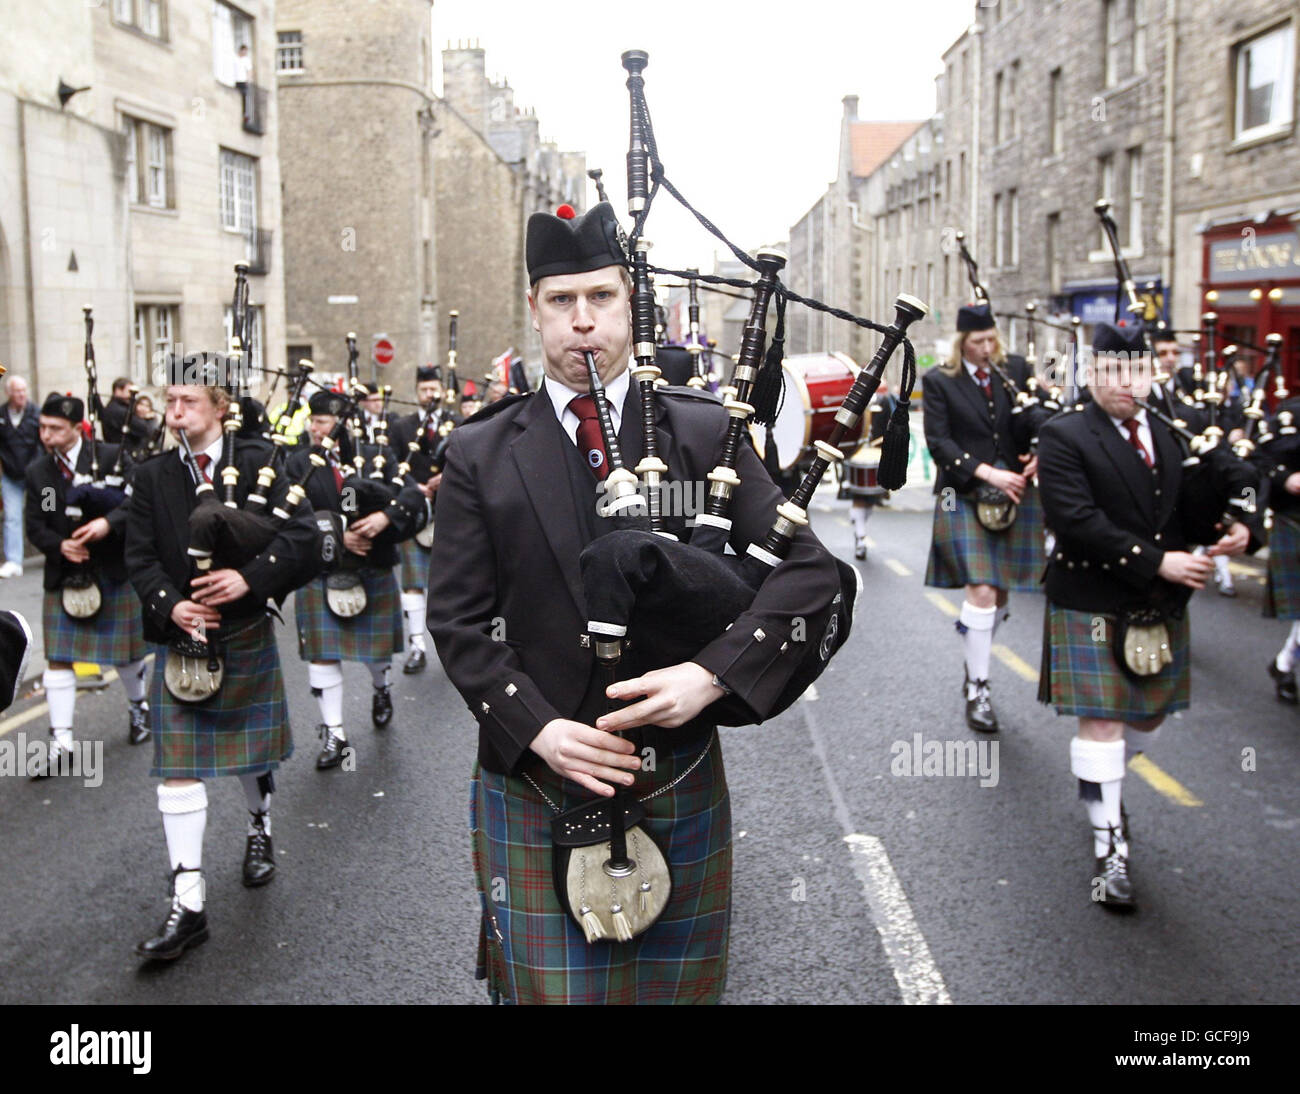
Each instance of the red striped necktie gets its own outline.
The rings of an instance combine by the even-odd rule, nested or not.
[[[580,395],[571,400],[567,407],[579,418],[576,437],[578,447],[594,476],[599,480],[603,480],[608,472],[608,456],[600,426],[597,409],[593,398],[589,395]]]
[[[1149,469],[1154,467],[1153,461],[1150,454],[1140,438],[1139,431],[1139,424],[1136,418],[1130,418],[1123,423],[1129,434],[1129,442],[1139,454]]]

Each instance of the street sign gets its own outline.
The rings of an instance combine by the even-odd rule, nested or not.
[[[393,344],[385,337],[380,337],[374,343],[372,353],[375,363],[380,366],[386,366],[393,361],[395,352]]]

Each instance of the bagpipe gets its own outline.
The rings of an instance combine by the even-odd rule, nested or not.
[[[107,515],[124,503],[127,497],[120,446],[112,467],[106,470],[101,466],[99,449],[98,384],[93,338],[94,321],[91,306],[83,306],[85,338],[83,360],[87,381],[86,411],[89,425],[90,469],[88,474],[75,472],[64,497],[64,512],[76,529]],[[93,564],[89,561],[66,567],[61,587],[61,603],[66,615],[81,620],[93,618],[102,608],[102,594]]]
[[[588,613],[587,634],[607,684],[615,682],[625,646],[633,635],[641,655],[664,667],[690,660],[749,609],[767,579],[783,564],[798,533],[809,524],[807,506],[825,470],[845,457],[838,445],[846,433],[861,427],[861,417],[896,346],[904,344],[904,392],[887,431],[880,476],[895,489],[905,480],[909,438],[907,411],[915,376],[914,354],[905,330],[928,310],[918,299],[900,294],[893,322],[886,327],[796,295],[778,281],[786,256],[776,251],[743,252],[689,204],[668,180],[659,159],[644,90],[645,51],[631,50],[622,55],[630,98],[630,145],[627,159],[628,209],[634,225],[626,246],[632,278],[632,377],[640,397],[641,458],[633,470],[624,466],[593,357],[585,360],[608,460],[602,514],[614,527],[587,544],[579,559]],[[758,276],[754,283],[738,282],[754,292],[738,358],[721,400],[727,419],[703,512],[697,512],[689,540],[680,541],[667,532],[662,503],[669,469],[658,448],[655,301],[644,226],[656,192],[666,189]],[[739,556],[723,554],[732,533],[731,504],[741,483],[737,468],[751,419],[770,425],[781,393],[781,339],[765,349],[767,312],[774,298],[781,311],[789,298],[879,331],[883,339],[870,365],[860,371],[836,415],[836,427],[789,498],[777,506],[774,523],[761,542],[750,542]],[[646,930],[663,910],[671,885],[664,857],[636,823],[641,807],[616,786],[613,798],[580,808],[585,826],[598,833],[584,844],[556,836],[555,883],[561,901],[591,941],[607,938],[625,941]],[[815,619],[806,620],[808,640],[784,642],[797,666],[766,718],[786,710],[820,674],[849,635],[860,582],[856,569],[836,559],[841,589]],[[724,725],[750,724],[761,717],[738,696],[728,694],[707,707],[709,720]],[[656,270],[682,278],[684,271]]]

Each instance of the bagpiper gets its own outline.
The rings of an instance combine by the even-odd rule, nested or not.
[[[208,803],[204,780],[227,775],[239,777],[250,813],[242,875],[245,887],[263,886],[275,876],[270,811],[276,769],[293,749],[282,673],[267,601],[279,603],[313,573],[316,536],[309,504],[286,507],[288,483],[282,476],[271,486],[267,508],[286,513],[266,547],[238,568],[215,556],[207,573],[195,573],[191,521],[201,491],[234,479],[233,498],[240,508],[254,489],[265,445],[223,438],[223,419],[232,404],[223,373],[230,366],[222,355],[192,354],[167,361],[166,424],[184,444],[142,463],[136,470],[126,524],[126,569],[144,610],[144,630],[161,667],[153,676],[154,764],[151,774],[163,780],[156,791],[171,865],[170,910],[156,934],[136,945],[137,956],[173,960],[208,937],[202,870],[202,850]]]
[[[360,444],[361,468],[333,447],[322,446],[323,440],[336,434],[341,417],[353,411],[342,395],[320,390],[311,396],[308,428],[315,448],[294,453],[286,464],[290,480],[303,482],[316,515],[331,513],[341,518],[343,554],[337,570],[314,578],[300,589],[294,599],[300,657],[308,663],[309,684],[319,706],[321,749],[316,762],[317,770],[336,768],[346,760],[349,743],[343,723],[343,661],[359,661],[367,665],[372,681],[372,721],[376,729],[386,729],[393,717],[390,676],[392,657],[401,651],[403,634],[397,584],[393,571],[398,562],[397,542],[415,533],[427,520],[426,500],[411,480],[398,486],[390,481],[400,466],[387,446]],[[313,468],[311,458],[324,450],[324,460]],[[383,425],[377,425],[377,437],[383,437]]]
[[[1295,671],[1297,652],[1300,647],[1300,398],[1285,398],[1276,408],[1265,429],[1258,438],[1257,459],[1268,481],[1268,507],[1271,512],[1265,607],[1265,615],[1287,621],[1291,625],[1281,648],[1266,666],[1278,700],[1294,706],[1299,701]]]
[[[416,369],[416,397],[420,409],[394,422],[392,437],[394,451],[400,458],[409,453],[411,474],[436,512],[436,492],[442,477],[433,460],[459,418],[444,405],[441,371],[438,365],[423,365]],[[404,675],[422,672],[427,664],[425,611],[432,528],[427,526],[420,533],[403,541],[401,545],[401,608],[404,620],[407,655],[403,668]],[[413,441],[417,446],[413,453],[409,447]]]
[[[1130,840],[1120,793],[1128,759],[1151,745],[1165,716],[1188,707],[1190,690],[1188,599],[1211,578],[1214,556],[1240,554],[1249,545],[1249,527],[1238,521],[1209,548],[1209,556],[1193,552],[1186,520],[1191,496],[1184,489],[1183,452],[1169,429],[1136,403],[1151,391],[1151,361],[1142,332],[1099,323],[1094,339],[1093,398],[1080,412],[1057,416],[1040,430],[1039,480],[1046,520],[1057,536],[1046,574],[1047,603],[1039,696],[1060,714],[1078,716],[1078,732],[1070,746],[1070,764],[1093,831],[1093,868],[1090,879],[1092,898],[1110,908],[1130,908],[1136,903],[1129,868]]]
[[[72,756],[76,688],[74,661],[115,666],[128,700],[128,741],[136,745],[150,738],[147,650],[138,605],[129,584],[123,558],[127,498],[120,484],[130,468],[119,462],[119,445],[101,444],[83,437],[84,401],[56,392],[49,394],[39,414],[39,437],[45,452],[27,467],[25,512],[26,538],[45,556],[42,625],[47,667],[42,678],[48,706],[51,738],[49,764],[43,773],[51,773]]]
[[[1013,399],[994,371],[1001,367],[1022,387],[1028,377],[1028,365],[1007,361],[990,306],[981,304],[960,307],[957,317],[957,333],[948,362],[923,375],[923,410],[926,441],[937,470],[934,491],[936,498],[925,585],[940,588],[964,588],[965,595],[955,626],[963,641],[965,674],[963,686],[967,724],[973,731],[994,732],[999,728],[989,684],[992,645],[998,627],[1008,616],[1009,592],[1036,590],[1043,567],[1042,514],[1033,480],[1038,458],[1017,453],[1011,430]]]

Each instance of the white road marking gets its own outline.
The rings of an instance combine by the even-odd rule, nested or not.
[[[905,1004],[951,1004],[952,1000],[911,910],[910,906],[880,838],[856,832],[847,804],[831,770],[823,737],[811,708],[803,704],[802,709],[813,747],[826,781],[836,818],[851,853],[852,866],[862,885],[869,909]]]

